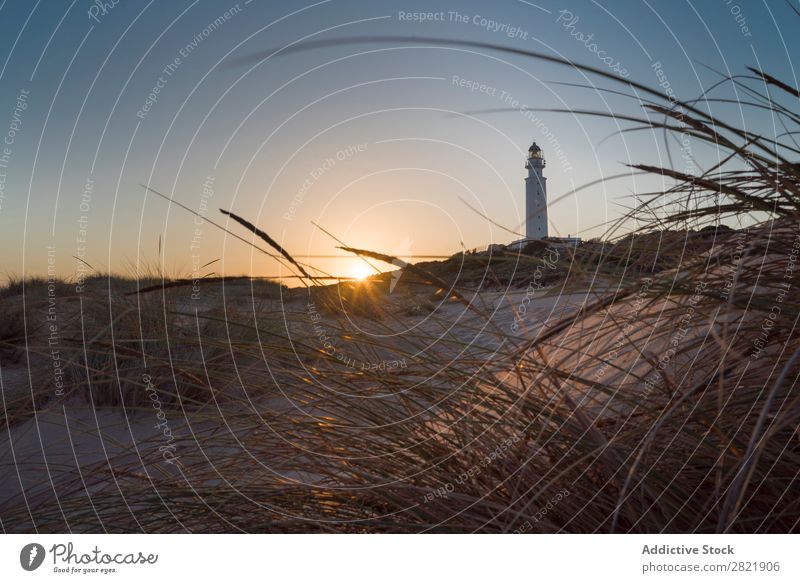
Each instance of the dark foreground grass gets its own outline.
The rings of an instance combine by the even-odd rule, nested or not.
[[[146,442],[126,443],[90,466],[68,465],[0,507],[3,528],[8,531],[285,532],[795,532],[800,521],[800,396],[796,390],[800,352],[797,329],[800,175],[794,143],[748,133],[702,112],[697,103],[678,103],[648,88],[646,129],[686,132],[722,151],[724,163],[697,176],[645,165],[640,170],[666,176],[673,184],[631,212],[646,224],[610,253],[598,242],[569,258],[565,268],[574,276],[556,280],[550,294],[593,291],[577,312],[551,318],[526,334],[515,334],[474,297],[474,276],[467,287],[418,266],[407,274],[426,289],[424,313],[414,315],[414,297],[390,298],[382,284],[322,287],[308,276],[310,290],[232,293],[223,281],[208,290],[202,309],[186,300],[184,287],[133,295],[103,291],[83,297],[62,296],[65,396],[54,398],[46,337],[42,337],[42,283],[28,286],[22,308],[20,290],[4,290],[3,361],[38,370],[20,396],[5,401],[4,425],[13,431],[43,411],[87,407],[123,413],[129,424],[150,413],[145,370],[159,391],[180,463],[172,463]],[[790,127],[799,125],[796,111],[771,94],[797,96],[759,72],[755,77],[734,79]],[[699,229],[745,216],[757,221],[746,230]],[[537,257],[513,257],[515,269],[530,274]],[[454,327],[453,306],[461,306],[467,332]],[[496,290],[513,280],[486,276]],[[681,236],[656,233],[676,225]],[[106,431],[95,426],[84,430],[94,436]]]

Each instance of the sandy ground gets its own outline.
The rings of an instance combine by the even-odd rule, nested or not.
[[[135,472],[138,479],[154,482],[174,479],[181,470],[175,456],[188,466],[203,459],[222,468],[234,457],[249,455],[244,444],[252,435],[238,435],[226,426],[224,413],[215,421],[206,416],[198,420],[175,410],[166,410],[161,421],[154,411],[141,410],[124,413],[118,408],[95,408],[84,403],[57,402],[36,412],[36,416],[0,434],[0,519],[13,510],[17,517],[23,507],[34,513],[37,504],[58,498],[61,492],[80,490],[93,492],[102,487],[124,491],[127,476],[118,471]],[[336,349],[341,354],[358,354],[354,366],[373,366],[379,356],[382,362],[395,362],[403,358],[408,372],[413,370],[416,356],[434,347],[443,367],[449,358],[492,358],[503,346],[502,335],[507,335],[521,346],[543,328],[578,310],[589,299],[586,293],[560,295],[553,290],[522,291],[486,292],[472,298],[474,309],[469,309],[457,300],[445,300],[436,307],[436,318],[421,313],[385,319],[378,323],[357,316],[348,321],[351,329],[334,328],[323,313],[315,323],[309,315],[307,298],[296,294],[287,302],[273,301],[259,308],[277,313],[294,313],[289,329],[293,341],[323,347],[326,338],[336,336]],[[252,460],[254,470],[278,480],[312,482],[319,477],[288,469],[298,467],[297,460]],[[31,390],[24,360],[0,369],[4,397]],[[390,349],[378,354],[358,352],[345,338],[381,334],[381,344],[398,347],[395,356]],[[264,416],[301,414],[286,398],[274,397],[253,404]],[[242,314],[253,308],[250,298],[241,301]],[[186,309],[210,310],[212,306],[207,303]],[[164,435],[164,418],[174,439]],[[203,442],[203,448],[186,446]],[[628,357],[618,356],[619,366]],[[488,321],[476,311],[490,316]]]

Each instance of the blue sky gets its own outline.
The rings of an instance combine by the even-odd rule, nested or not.
[[[220,260],[202,271],[267,275],[283,273],[277,264],[177,207],[144,192],[143,182],[223,224],[218,206],[252,219],[297,255],[335,255],[337,243],[312,225],[314,221],[351,246],[412,254],[445,254],[515,238],[476,215],[462,200],[514,230],[521,223],[524,200],[524,151],[536,139],[548,160],[548,195],[553,198],[591,180],[624,172],[626,162],[666,163],[663,137],[641,133],[612,136],[620,127],[612,120],[542,112],[456,115],[505,107],[594,109],[640,113],[636,102],[590,89],[615,85],[564,67],[486,50],[392,42],[333,46],[243,62],[239,59],[301,41],[357,36],[420,36],[494,43],[561,56],[584,64],[623,71],[631,78],[651,86],[666,78],[679,97],[696,97],[725,74],[740,73],[750,64],[797,85],[792,57],[798,54],[797,19],[785,2],[525,2],[520,0],[405,2],[332,0],[325,2],[227,1],[107,2],[105,10],[89,0],[38,2],[0,1],[0,131],[14,133],[0,181],[0,242],[7,250],[4,273],[29,276],[46,272],[48,245],[59,275],[74,275],[77,254],[97,269],[128,273],[161,264],[168,275],[187,275],[209,261]],[[551,207],[551,233],[599,236],[630,201],[631,194],[659,188],[653,181],[629,178],[587,189]],[[329,272],[348,276],[358,263],[348,260],[308,259]],[[769,120],[748,120],[770,131]],[[698,147],[698,160],[714,159]],[[740,115],[734,106],[719,113]]]

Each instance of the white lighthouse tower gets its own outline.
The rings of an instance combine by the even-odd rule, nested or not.
[[[546,194],[546,179],[543,175],[543,170],[545,166],[545,161],[542,151],[534,141],[529,150],[525,166],[528,171],[528,175],[525,179],[526,189],[526,229],[525,233],[527,239],[541,239],[548,236],[547,201]]]

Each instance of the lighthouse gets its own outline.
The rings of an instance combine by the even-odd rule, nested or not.
[[[542,239],[548,237],[547,200],[546,195],[546,179],[543,175],[543,170],[545,166],[545,161],[541,148],[534,142],[529,149],[525,165],[529,175],[525,178],[526,194],[525,204],[526,212],[526,228],[525,233],[527,239]]]

